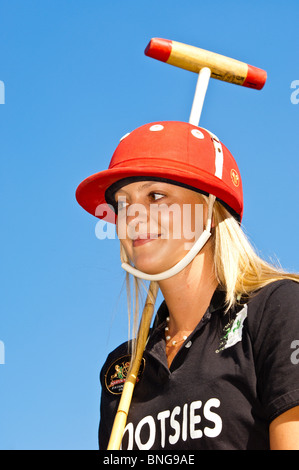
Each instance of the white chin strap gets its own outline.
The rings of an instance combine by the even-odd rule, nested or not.
[[[122,263],[121,267],[126,271],[134,276],[145,280],[152,281],[160,281],[171,277],[175,275],[184,269],[195,257],[200,251],[209,239],[211,235],[211,227],[212,213],[213,205],[215,200],[215,196],[211,195],[209,197],[209,213],[206,227],[198,239],[190,250],[184,258],[171,268],[161,273],[157,274],[148,274],[141,271],[133,267],[127,263]]]

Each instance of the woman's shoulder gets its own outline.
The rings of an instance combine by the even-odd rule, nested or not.
[[[122,343],[109,352],[106,358],[105,363],[105,365],[108,361],[108,363],[118,358],[119,357],[130,354],[130,341],[127,341]]]
[[[265,333],[276,328],[276,331],[286,327],[290,328],[292,326],[297,328],[299,324],[299,317],[298,313],[299,303],[299,283],[291,279],[284,279],[271,282],[250,295],[247,305],[248,307],[248,321],[252,331],[256,334],[264,329]]]
[[[284,302],[299,301],[299,278],[297,282],[290,278],[275,280],[260,288],[251,294],[249,296],[249,303],[256,303],[263,304],[268,302],[272,300]]]
[[[273,282],[259,290],[255,297],[248,304],[248,331],[250,336],[254,361],[254,365],[257,381],[257,392],[267,418],[270,422],[277,416],[293,406],[296,406],[299,402],[298,382],[299,378],[297,343],[299,338],[299,283],[289,279],[285,279]]]

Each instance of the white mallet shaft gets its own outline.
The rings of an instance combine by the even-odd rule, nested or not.
[[[205,67],[200,70],[198,77],[194,98],[189,119],[189,123],[198,126],[200,119],[203,106],[205,97],[207,90],[211,74],[211,70],[207,67]]]

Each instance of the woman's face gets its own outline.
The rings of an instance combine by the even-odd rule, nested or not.
[[[123,187],[116,193],[115,198],[118,205],[117,230],[118,236],[130,260],[137,269],[150,274],[155,274],[166,270],[173,266],[185,256],[204,229],[204,222],[206,211],[206,206],[203,199],[199,193],[175,185],[162,182],[146,181],[141,181],[129,184]]]

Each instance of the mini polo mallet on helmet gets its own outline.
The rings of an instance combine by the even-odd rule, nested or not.
[[[217,197],[238,220],[242,220],[243,206],[242,185],[237,164],[229,151],[213,133],[198,126],[210,77],[258,90],[264,87],[267,76],[265,71],[230,58],[191,46],[164,39],[152,38],[145,50],[145,55],[199,74],[188,124],[170,121],[153,123],[143,126],[124,136],[114,153],[108,169],[89,177],[78,186],[76,196],[79,203],[84,209],[100,218],[115,223],[116,216],[114,210],[114,194],[120,187],[133,181],[145,179],[169,182],[199,191],[209,196],[207,223],[203,232],[186,256],[176,265],[164,272],[151,275],[142,272],[127,263],[121,263],[124,269],[135,276],[150,281],[149,291],[143,312],[138,332],[135,358],[125,382],[108,445],[108,451],[120,448],[132,397],[149,331],[158,289],[157,281],[172,277],[186,267],[200,251],[211,235],[212,209]]]

